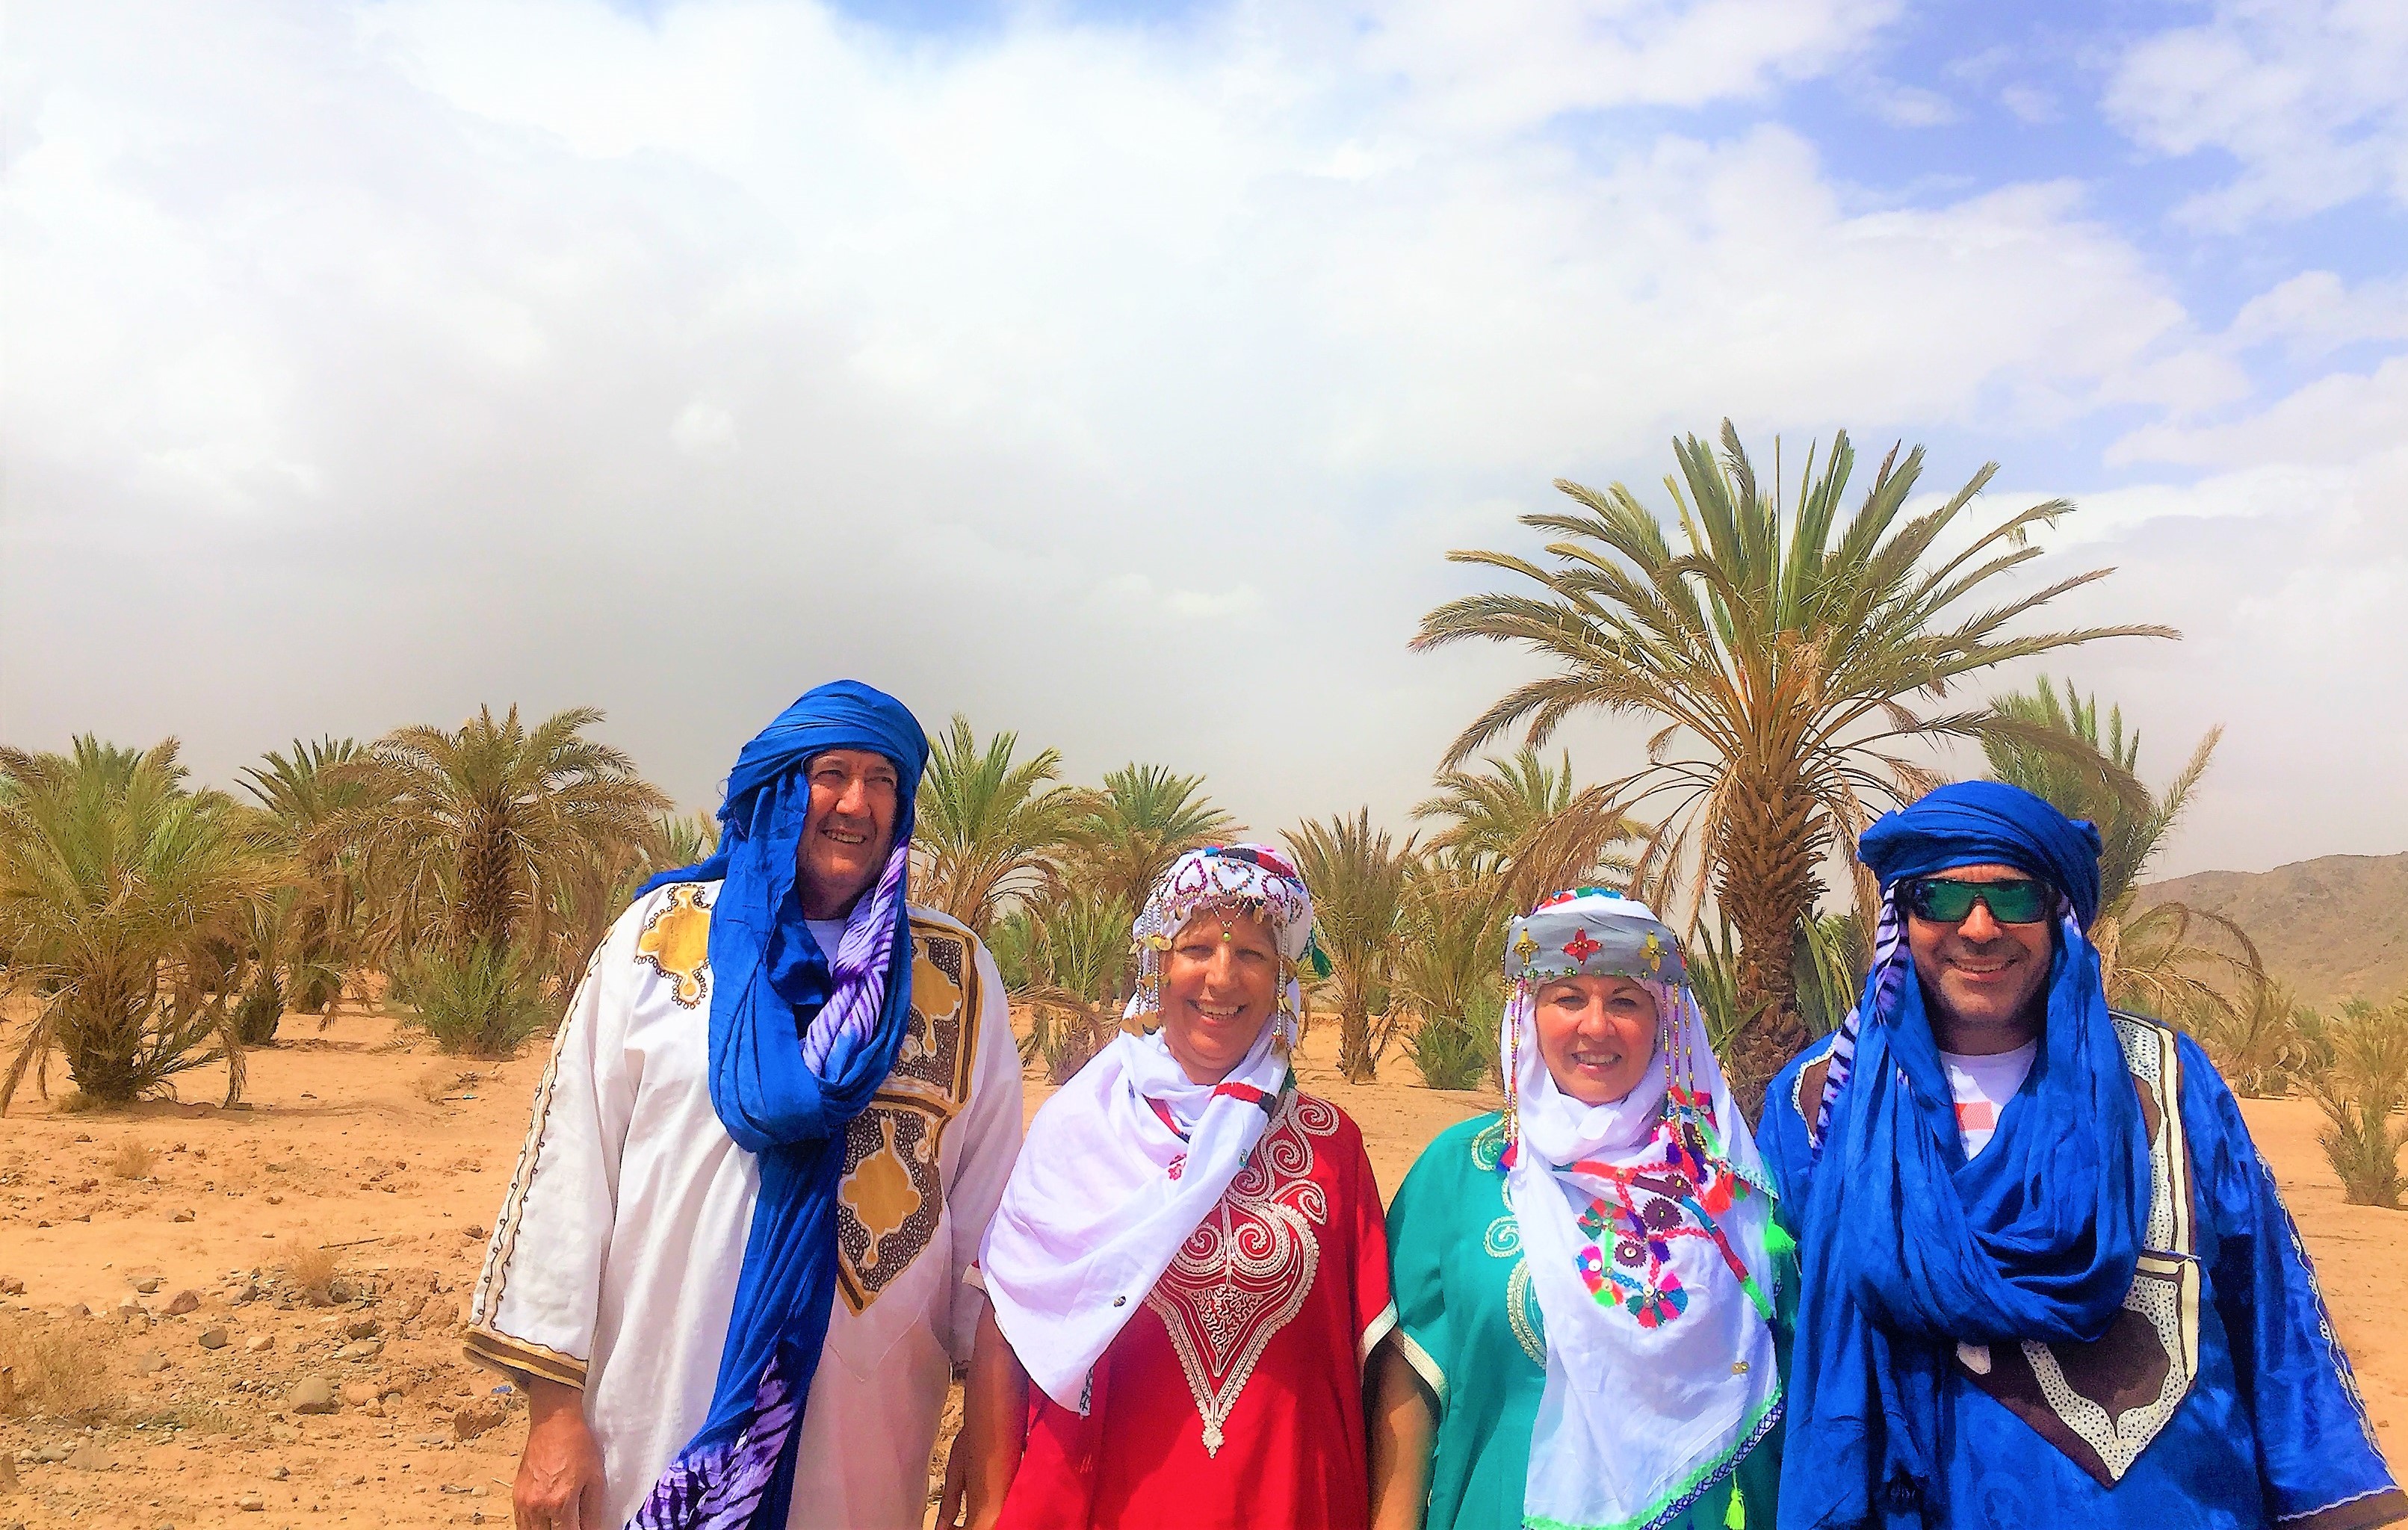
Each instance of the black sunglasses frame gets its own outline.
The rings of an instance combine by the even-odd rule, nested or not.
[[[2047,884],[2026,879],[1979,882],[1941,877],[1913,879],[1905,891],[1905,907],[1914,917],[1936,923],[1959,923],[1970,915],[1977,900],[1998,923],[2025,925],[2047,922],[2056,910],[2057,899]],[[1926,889],[1946,888],[1966,896],[1964,908],[1951,917],[1929,908]],[[1994,901],[2003,896],[2017,904],[2026,896],[2032,898],[2036,908],[2029,918],[2013,918]]]

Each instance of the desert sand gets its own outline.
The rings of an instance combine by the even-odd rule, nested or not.
[[[247,1109],[160,1102],[124,1112],[59,1115],[31,1093],[0,1126],[0,1356],[18,1398],[0,1397],[0,1530],[57,1524],[199,1527],[409,1526],[510,1523],[509,1486],[526,1413],[499,1379],[461,1358],[462,1311],[523,1134],[543,1051],[496,1065],[441,1058],[378,1017],[348,1014],[322,1032],[312,1019],[288,1018],[283,1044],[251,1054]],[[2318,1116],[2305,1101],[2244,1103],[2243,1108],[2302,1230],[2387,1451],[2399,1461],[2408,1434],[2408,1215],[2347,1206],[2315,1143]],[[1492,1096],[1420,1088],[1409,1062],[1390,1058],[1382,1083],[1353,1087],[1334,1072],[1334,1026],[1319,1025],[1298,1059],[1305,1087],[1335,1100],[1361,1123],[1382,1184],[1392,1188],[1435,1132],[1495,1104]],[[185,1075],[185,1100],[219,1098],[222,1071]],[[1028,1109],[1051,1092],[1031,1078]]]

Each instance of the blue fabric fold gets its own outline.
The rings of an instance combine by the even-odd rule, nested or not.
[[[1829,1109],[1820,1166],[1800,1212],[1803,1273],[1780,1511],[1783,1525],[1947,1524],[1942,1387],[1956,1344],[2097,1339],[2113,1319],[2133,1280],[2151,1188],[2143,1112],[2109,1014],[2099,957],[2074,917],[2059,922],[2048,983],[2046,1021],[2034,1067],[1979,1159],[1967,1161],[1899,908],[1899,882],[1967,865],[2005,864],[2058,888],[2078,911],[2096,914],[2097,831],[2014,787],[1971,781],[1943,788],[1869,829],[1860,850],[1886,893],[1878,960],[1859,1001],[1853,1070]]]
[[[1898,881],[1974,865],[2004,864],[2055,887],[2071,902],[2081,926],[2086,931],[2100,913],[2101,838],[2094,823],[2070,818],[2036,794],[1998,781],[1973,780],[1951,783],[1929,793],[1908,808],[1882,816],[1859,838],[1859,857],[1885,890]]]
[[[729,779],[718,850],[699,865],[654,877],[642,891],[679,881],[719,880],[710,928],[710,1089],[715,1110],[735,1142],[760,1158],[760,1186],[710,1411],[702,1427],[672,1461],[630,1524],[684,1530],[698,1526],[781,1530],[787,1517],[801,1417],[825,1337],[836,1275],[836,1202],[845,1129],[888,1076],[909,1023],[912,951],[905,886],[917,787],[928,755],[924,733],[899,701],[857,681],[841,680],[807,693],[741,751]],[[855,907],[837,953],[822,951],[804,921],[796,863],[810,800],[805,767],[813,756],[837,749],[871,750],[896,764],[898,788],[894,839],[882,874]]]

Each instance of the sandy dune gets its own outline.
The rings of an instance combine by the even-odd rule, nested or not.
[[[388,1021],[347,1016],[324,1033],[298,1017],[286,1022],[287,1044],[251,1056],[249,1111],[162,1103],[124,1114],[61,1116],[32,1099],[0,1124],[0,1365],[13,1365],[14,1408],[0,1395],[0,1529],[57,1524],[208,1527],[509,1523],[509,1487],[525,1413],[493,1377],[460,1359],[460,1313],[522,1137],[542,1055],[476,1065],[397,1044]],[[2244,1106],[2318,1263],[2337,1329],[2349,1346],[2387,1450],[2399,1460],[2408,1433],[2408,1216],[2346,1206],[2315,1145],[2316,1112],[2300,1101]],[[1349,1087],[1329,1067],[1335,1037],[1321,1026],[1299,1061],[1306,1086],[1335,1099],[1362,1124],[1382,1182],[1392,1187],[1431,1134],[1487,1106],[1479,1094],[1442,1094],[1398,1082]],[[335,1262],[337,1288],[303,1294],[293,1276],[320,1249]],[[46,1402],[92,1406],[89,1426],[39,1411]],[[185,1096],[214,1100],[222,1077],[188,1075]],[[1031,1082],[1030,1110],[1048,1091]]]

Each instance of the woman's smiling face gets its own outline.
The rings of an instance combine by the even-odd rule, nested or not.
[[[1219,1083],[1242,1061],[1275,1011],[1281,966],[1270,926],[1260,915],[1240,910],[1206,908],[1179,931],[1164,958],[1161,982],[1163,1036],[1169,1050],[1193,1082]]]
[[[1639,981],[1624,977],[1582,975],[1544,982],[1535,996],[1536,1026],[1541,1055],[1558,1090],[1583,1105],[1595,1106],[1620,1100],[1636,1087],[1653,1060],[1659,1016],[1654,995]]]

